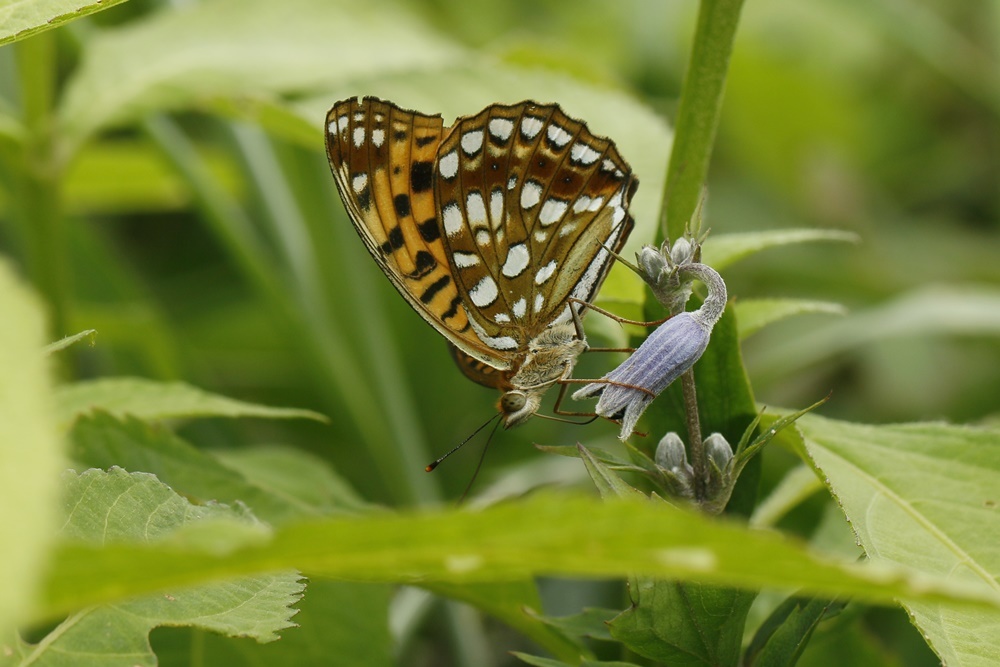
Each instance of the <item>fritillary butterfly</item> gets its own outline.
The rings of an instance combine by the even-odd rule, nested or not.
[[[547,388],[568,378],[579,354],[587,348],[580,322],[584,302],[590,302],[610,269],[612,257],[604,247],[619,252],[634,224],[627,208],[638,182],[610,140],[593,135],[583,122],[571,119],[557,106],[527,101],[512,105],[495,104],[446,128],[440,115],[424,115],[372,97],[339,101],[327,114],[326,138],[329,161],[342,199],[355,227],[376,262],[409,304],[451,344],[453,355],[463,373],[473,381],[502,391],[499,407],[508,428],[523,422],[536,412]]]

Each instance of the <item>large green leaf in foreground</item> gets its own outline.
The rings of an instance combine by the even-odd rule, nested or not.
[[[890,603],[896,598],[960,605],[974,601],[1000,609],[1000,598],[991,590],[938,577],[913,577],[903,568],[872,567],[823,559],[775,533],[748,530],[731,522],[713,520],[659,503],[636,500],[603,501],[564,494],[544,494],[478,511],[452,509],[434,512],[372,515],[348,519],[305,520],[278,528],[271,539],[249,539],[246,531],[214,521],[210,546],[192,539],[164,539],[153,545],[120,544],[101,547],[67,543],[58,548],[36,615],[49,616],[91,604],[119,599],[125,591],[140,592],[295,567],[312,576],[412,583],[509,581],[543,573],[579,576],[621,576],[632,573],[746,587],[798,588],[824,595],[850,595],[862,600]]]
[[[870,559],[877,564],[903,565],[934,577],[958,583],[968,583],[1000,595],[1000,435],[998,431],[937,424],[866,426],[807,416],[799,422],[809,452],[837,498]],[[960,608],[923,601],[910,601],[903,603],[944,663],[952,667],[992,667],[1000,663],[1000,610],[993,608]]]
[[[231,636],[253,637],[259,641],[274,641],[278,631],[291,627],[292,605],[305,587],[297,572],[287,569],[270,568],[254,575],[207,582],[197,586],[171,587],[156,595],[134,597],[135,589],[119,587],[115,605],[81,606],[36,646],[17,640],[4,643],[0,665],[123,665],[123,658],[131,665],[156,665],[156,659],[148,643],[148,633],[157,626],[195,626]],[[153,548],[164,535],[174,535],[183,526],[181,539],[209,551],[226,550],[239,541],[259,539],[267,532],[247,511],[219,504],[193,505],[147,473],[128,473],[117,467],[107,472],[92,469],[79,476],[69,471],[64,477],[65,520],[61,536],[79,543],[98,544],[147,543]],[[224,524],[231,537],[221,537],[215,526]],[[140,558],[130,566],[139,571],[147,565]],[[105,582],[120,587],[112,575]]]

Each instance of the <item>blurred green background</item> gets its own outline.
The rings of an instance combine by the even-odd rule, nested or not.
[[[3,112],[17,118],[31,95],[24,62],[37,56],[48,68],[34,129],[55,118],[55,130],[21,150],[5,138],[0,245],[55,300],[53,338],[91,328],[99,332],[92,348],[76,346],[60,370],[67,380],[120,374],[179,380],[247,400],[315,409],[330,416],[331,424],[253,422],[188,425],[186,435],[205,446],[228,447],[247,442],[293,444],[323,456],[371,500],[399,505],[460,494],[480,450],[475,445],[430,477],[421,468],[492,415],[495,393],[468,383],[453,367],[443,343],[382,279],[347,220],[322,153],[323,111],[343,96],[374,93],[446,118],[474,113],[491,100],[533,96],[557,102],[615,140],[642,180],[631,249],[651,240],[669,146],[667,128],[675,110],[694,26],[696,3],[650,0],[607,2],[419,0],[365,3],[205,3],[218,9],[197,15],[197,4],[136,0],[0,51]],[[725,272],[732,298],[793,297],[843,303],[849,315],[808,315],[773,325],[746,340],[746,363],[760,403],[801,407],[834,390],[824,414],[865,422],[931,419],[995,421],[1000,393],[1000,228],[1000,66],[1000,2],[814,0],[807,3],[754,0],[746,4],[736,42],[703,218],[714,234],[805,227],[851,230],[861,244],[811,244],[766,251]],[[613,438],[614,424],[573,427],[538,420],[496,438],[481,483],[531,484],[578,474],[533,452],[531,443],[561,444]],[[41,183],[59,196],[55,230],[37,231],[26,188]],[[240,39],[266,65],[259,73],[226,47]],[[39,154],[53,170],[26,182],[17,165],[33,164]],[[608,359],[587,358],[577,375],[600,374],[610,368]],[[507,471],[520,464],[518,481]]]

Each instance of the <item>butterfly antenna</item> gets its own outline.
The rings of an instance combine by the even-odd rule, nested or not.
[[[474,483],[477,478],[483,463],[488,449],[500,423],[499,419],[494,425],[483,449],[476,467],[472,476],[462,494],[456,504],[462,504],[470,491]]]
[[[468,442],[495,419],[501,418],[502,414],[498,412],[491,417],[457,445],[447,452],[425,467],[425,472],[432,472],[441,463],[447,458],[456,452]],[[493,428],[495,432],[496,427]]]

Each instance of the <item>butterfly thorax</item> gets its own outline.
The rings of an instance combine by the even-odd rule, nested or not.
[[[511,389],[502,394],[498,407],[504,415],[505,429],[517,426],[536,413],[540,406],[542,396],[551,385],[570,376],[577,358],[587,349],[587,343],[579,335],[573,322],[551,326],[529,342],[526,356],[509,381]]]

